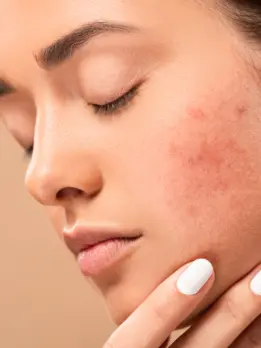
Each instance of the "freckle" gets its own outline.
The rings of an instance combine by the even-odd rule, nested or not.
[[[187,114],[193,118],[193,119],[198,120],[202,120],[206,119],[206,114],[201,110],[203,109],[193,107],[189,107],[187,110]]]
[[[241,120],[246,112],[247,110],[246,106],[242,105],[238,105],[240,106],[237,106],[235,112],[236,110],[236,113],[238,120]]]

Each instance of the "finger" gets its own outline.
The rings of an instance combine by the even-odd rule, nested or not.
[[[261,348],[261,316],[260,316],[239,336],[238,339],[229,347],[232,348]]]
[[[173,274],[162,283],[155,290],[112,335],[102,348],[157,348],[161,346],[171,333],[195,308],[212,286],[214,279],[214,275],[213,268],[209,261],[203,259],[199,259],[190,264],[183,267],[178,271]]]
[[[226,348],[231,345],[244,330],[257,318],[261,311],[261,276],[260,265],[259,268],[254,270],[250,275],[240,281],[224,294],[202,318],[195,325],[176,341],[172,347],[178,348],[193,347],[194,348],[209,347],[210,343],[212,348]]]
[[[170,337],[168,337],[165,341],[160,347],[161,348],[167,348],[170,340]]]

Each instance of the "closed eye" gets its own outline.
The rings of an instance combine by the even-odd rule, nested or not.
[[[103,114],[105,115],[112,114],[120,112],[123,108],[127,107],[134,99],[137,95],[140,87],[142,83],[140,83],[140,84],[133,87],[126,93],[122,96],[112,102],[101,105],[95,104],[91,104],[96,114]],[[31,146],[26,149],[25,150],[25,157],[27,158],[31,158],[33,153],[34,147],[33,143]]]
[[[137,94],[140,86],[142,85],[140,83],[139,85],[132,88],[126,93],[117,99],[109,103],[103,104],[104,105],[95,104],[91,104],[96,114],[103,114],[105,115],[112,114],[120,112],[123,108],[127,107]]]

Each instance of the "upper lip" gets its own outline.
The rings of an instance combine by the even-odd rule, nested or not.
[[[137,238],[142,236],[141,230],[136,228],[137,229],[124,228],[119,226],[111,225],[103,226],[105,225],[78,225],[69,230],[65,228],[63,232],[63,237],[66,244],[73,254],[78,255],[81,251],[85,250],[94,245],[98,244],[107,240],[118,238]]]

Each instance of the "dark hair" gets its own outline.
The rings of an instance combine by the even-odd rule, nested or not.
[[[261,0],[221,0],[220,2],[222,6],[224,6],[226,11],[228,15],[247,37],[250,39],[261,42]]]

